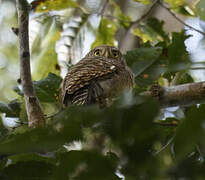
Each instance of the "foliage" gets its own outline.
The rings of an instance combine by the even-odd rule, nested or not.
[[[136,36],[140,37],[145,44],[147,41],[152,41],[152,39],[153,38],[149,37],[150,36],[140,30],[139,28],[135,28],[133,31],[133,34]]]
[[[185,2],[183,1],[185,0],[166,0],[164,1],[170,4],[172,8],[175,8],[179,6],[183,6]]]
[[[117,1],[109,0],[104,11],[101,15],[100,23],[97,29],[90,29],[96,34],[92,47],[103,44],[117,45],[117,34],[120,29],[132,31],[139,39],[139,47],[124,53],[128,65],[134,73],[136,85],[133,89],[133,93],[123,92],[110,107],[100,109],[96,106],[83,107],[79,106],[71,106],[62,110],[59,104],[60,93],[59,89],[62,79],[59,75],[55,46],[60,36],[63,24],[52,13],[72,7],[66,17],[71,17],[80,10],[85,9],[82,4],[75,1],[56,0],[52,1],[44,0],[36,0],[32,2],[32,7],[35,12],[49,12],[45,14],[41,14],[44,18],[41,31],[33,42],[31,48],[34,67],[33,74],[34,79],[33,86],[46,115],[47,124],[45,128],[29,129],[26,124],[20,125],[27,122],[25,104],[21,84],[13,88],[18,97],[8,103],[0,102],[0,150],[0,179],[10,180],[21,179],[41,179],[62,180],[66,179],[93,180],[98,179],[102,180],[109,179],[113,180],[124,179],[132,180],[137,179],[155,179],[159,180],[170,179],[205,179],[204,169],[205,147],[204,139],[205,133],[204,127],[205,119],[205,106],[202,104],[189,107],[178,107],[174,109],[161,110],[157,102],[153,99],[140,97],[139,93],[148,90],[152,84],[158,83],[168,87],[180,73],[177,84],[195,82],[190,71],[193,65],[186,47],[185,41],[190,38],[185,31],[168,33],[164,29],[164,22],[152,17],[143,19],[143,22],[138,22],[132,30],[134,20],[122,11]],[[165,0],[175,13],[187,14],[179,10],[186,9],[187,4],[182,0]],[[19,124],[13,128],[6,127],[4,123],[6,118],[19,118]],[[204,21],[204,1],[200,0],[194,10]],[[131,3],[139,2],[149,6],[153,1],[145,0],[135,0]],[[68,31],[66,35],[73,39],[75,33]],[[75,31],[81,31],[73,24],[69,24]],[[89,14],[86,14],[86,21],[90,24]]]
[[[36,12],[48,12],[52,10],[60,10],[68,8],[75,7],[75,8],[79,7],[78,3],[71,0],[52,0],[54,1],[46,0],[36,0],[32,2],[32,8],[35,9]]]
[[[163,73],[164,69],[163,67],[160,67],[160,62],[161,64],[159,57],[162,52],[162,49],[159,47],[151,47],[149,48],[140,48],[130,51],[128,51],[125,57],[126,57],[127,61],[129,66],[132,67],[132,71],[134,72],[136,76],[135,80],[136,84],[137,85],[141,88],[144,88],[151,84],[158,79],[162,71]]]
[[[134,1],[142,3],[146,5],[150,4],[150,0],[136,0]]]
[[[6,113],[6,116],[11,117],[18,117],[20,112],[20,102],[19,104],[18,100],[14,100],[12,101],[7,104],[6,104],[2,102],[0,102],[0,112],[2,113]]]
[[[200,0],[197,5],[196,7],[197,9],[198,14],[199,14],[201,19],[204,20],[205,20],[205,14],[204,13],[205,9],[204,11],[205,7],[205,2],[202,0]]]
[[[50,103],[58,101],[59,96],[60,84],[62,80],[61,77],[58,76],[52,73],[49,73],[47,77],[44,79],[38,81],[34,81],[33,83],[35,91],[37,96],[41,102],[50,102]],[[15,87],[14,89],[19,95],[23,95],[23,93],[19,87]]]
[[[110,45],[114,45],[114,35],[117,29],[116,25],[110,20],[106,18],[102,18],[99,26],[95,42],[93,42],[92,46],[93,48],[100,45],[105,44]]]
[[[60,35],[58,28],[55,26],[50,25],[53,23],[53,19],[49,18],[48,19],[44,25],[45,26],[43,26],[45,30],[41,31],[42,35],[37,41],[36,45],[33,45],[32,57],[35,59],[35,66],[36,68],[34,72],[33,73],[33,77],[36,79],[40,79],[44,78],[49,74],[47,73],[52,72],[58,74],[60,70],[56,69],[57,59],[57,54],[55,51],[55,45],[57,40],[59,39]],[[43,39],[40,38],[44,37],[43,38]],[[40,54],[39,52],[40,50]]]

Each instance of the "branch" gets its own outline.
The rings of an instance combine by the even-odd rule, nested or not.
[[[105,10],[108,3],[108,0],[104,0],[104,3],[103,1],[101,8],[100,6],[101,10],[100,8],[99,13],[96,14],[104,16],[103,15]]]
[[[165,127],[176,127],[179,125],[176,123],[170,123],[162,122],[158,122],[154,121],[153,124]]]
[[[36,96],[34,91],[31,77],[30,62],[29,41],[28,27],[28,23],[29,17],[28,18],[29,12],[29,6],[27,2],[27,0],[17,0],[18,22],[19,30],[18,34],[19,40],[19,44],[20,64],[20,74],[22,86],[23,87],[24,97],[26,105],[27,116],[28,116],[29,127],[36,127],[43,126],[45,125],[45,121],[44,117],[39,101]]]
[[[143,21],[145,18],[149,17],[148,16],[152,11],[155,7],[155,6],[159,0],[155,0],[146,12],[143,14],[142,15],[139,19],[136,20],[131,22],[129,26],[126,30],[126,31],[123,36],[123,37],[120,41],[118,47],[120,50],[122,46],[130,33],[134,27],[140,24],[142,20]]]
[[[138,19],[134,21],[125,20],[118,17],[107,14],[102,13],[102,12],[96,14],[109,18],[114,19],[115,19],[122,22],[126,23],[130,23],[129,27],[128,27],[127,31],[130,31],[134,26],[138,24],[146,18],[151,12],[152,11],[159,0],[155,0],[155,1],[143,15],[142,13],[142,16]]]
[[[155,6],[159,1],[160,0],[155,0],[147,11],[148,12],[146,12],[138,19],[137,20],[132,22],[129,28],[131,29],[134,25],[138,24],[143,20],[151,13]]]
[[[187,106],[195,104],[205,103],[205,81],[202,82],[192,83],[174,86],[166,87],[162,87],[158,85],[153,85],[150,89],[150,90],[142,94],[142,95],[151,96],[155,98],[159,101],[161,107],[163,108],[177,106]]]
[[[205,35],[205,33],[189,25],[179,18],[167,7],[162,3],[160,1],[158,2],[160,6],[167,10],[176,20],[185,26],[203,35],[204,37]]]

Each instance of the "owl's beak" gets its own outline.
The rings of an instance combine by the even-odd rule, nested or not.
[[[108,58],[109,54],[108,50],[106,50],[104,56]]]

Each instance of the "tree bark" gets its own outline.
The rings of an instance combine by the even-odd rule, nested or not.
[[[35,94],[34,90],[31,76],[30,63],[29,39],[28,27],[29,23],[29,5],[26,0],[17,0],[18,23],[19,29],[18,35],[19,39],[19,45],[20,65],[20,76],[24,94],[24,97],[26,105],[26,109],[28,118],[28,121],[29,127],[35,128],[33,127],[41,127],[45,125],[45,121],[41,106],[40,105],[39,101]]]
[[[174,86],[166,87],[162,87],[158,85],[153,85],[150,89],[150,90],[142,94],[143,95],[150,96],[156,98],[159,102],[160,106],[163,108],[177,106],[189,106],[194,104],[198,104],[205,103],[205,81],[201,82],[193,83],[191,83]]]

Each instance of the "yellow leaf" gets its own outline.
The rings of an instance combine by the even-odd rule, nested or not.
[[[163,0],[171,6],[171,8],[178,8],[179,6],[183,6],[185,4],[184,0]]]
[[[108,19],[106,18],[102,18],[99,26],[96,38],[97,39],[93,42],[92,47],[93,48],[99,45],[105,44],[108,45],[114,45],[114,40],[115,42],[114,36],[116,32],[117,28],[115,24],[116,23],[114,23]]]
[[[48,75],[49,71],[50,72],[57,74],[60,72],[58,71],[60,70],[56,69],[57,59],[57,55],[55,49],[56,41],[60,38],[60,34],[59,29],[55,28],[52,28],[47,34],[40,46],[42,47],[42,49],[40,53],[35,57],[34,70],[32,74],[33,78],[36,80],[44,78]]]
[[[135,2],[139,2],[144,4],[145,5],[149,5],[151,3],[150,0],[135,0]]]
[[[35,5],[33,5],[36,12],[46,12],[54,10],[62,10],[68,8],[80,8],[80,7],[77,2],[75,2],[71,0],[42,0],[44,1],[40,0],[37,0],[32,3]]]
[[[114,12],[113,13],[116,18],[117,16],[118,22],[118,23],[126,28],[128,28],[130,24],[131,20],[131,18],[123,13],[120,7],[114,0],[110,0],[110,4],[113,5],[114,9]]]
[[[142,40],[145,44],[147,41],[152,41],[152,38],[147,34],[146,34],[138,28],[135,28],[132,33],[136,36],[137,36],[142,39]]]

